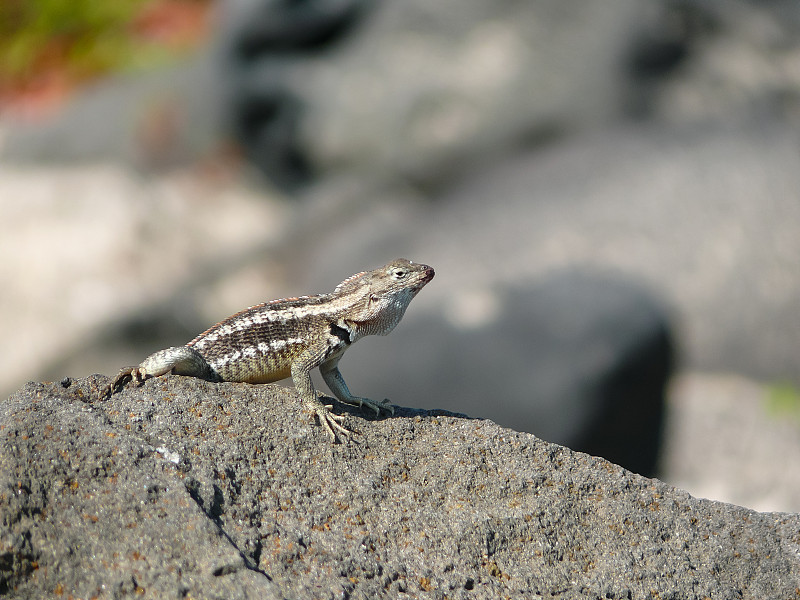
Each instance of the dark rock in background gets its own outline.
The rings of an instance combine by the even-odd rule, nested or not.
[[[278,73],[286,73],[294,55],[302,56],[328,50],[335,41],[351,32],[371,2],[352,0],[333,2],[298,2],[244,0],[229,3],[219,39],[219,51],[224,67],[220,73],[226,101],[225,120],[246,154],[273,182],[288,188],[309,182],[315,176],[309,158],[298,140],[299,130],[305,111],[305,102],[276,78]]]
[[[350,34],[365,12],[376,3],[372,0],[339,0],[294,2],[290,0],[235,0],[224,5],[225,17],[220,36],[232,61],[248,61],[271,55],[311,52],[328,48],[344,36]]]
[[[342,227],[333,227],[333,234],[321,236],[308,289],[325,289],[320,282],[333,271],[380,264],[386,258],[401,253],[436,267],[437,280],[417,298],[392,340],[426,310],[445,320],[473,298],[490,297],[511,287],[528,288],[553,271],[570,269],[617,274],[644,287],[674,314],[675,335],[683,366],[710,371],[734,371],[758,379],[799,381],[800,357],[794,350],[800,335],[797,307],[800,303],[800,169],[800,145],[794,135],[773,124],[730,129],[620,128],[554,144],[550,149],[516,154],[460,179],[431,205],[382,192],[397,208],[390,210],[361,201],[354,210],[341,209],[349,235],[341,235]],[[334,195],[321,191],[316,203],[323,206]]]
[[[411,251],[449,275],[439,280],[439,291],[458,289],[455,280],[473,282],[484,289],[538,278],[558,267],[616,271],[640,283],[676,312],[676,335],[686,366],[712,371],[733,371],[764,380],[788,378],[799,383],[800,359],[794,349],[800,336],[797,308],[800,304],[800,169],[800,145],[794,134],[767,123],[749,128],[698,130],[622,128],[568,141],[545,152],[521,154],[467,178],[451,188],[423,227],[408,228],[416,238]]]
[[[800,5],[790,0],[755,2],[743,0],[687,1],[660,3],[661,17],[657,27],[647,30],[642,37],[645,51],[631,61],[632,67],[648,54],[648,42],[657,47],[667,45],[687,54],[663,77],[652,77],[640,70],[635,93],[642,93],[638,107],[640,116],[672,125],[733,125],[737,123],[758,123],[763,120],[777,120],[796,131],[800,125],[800,101],[798,72],[794,66],[800,56]]]
[[[324,4],[248,0],[232,3],[220,43],[224,82],[235,132],[252,161],[279,183],[295,185],[347,171],[438,186],[476,160],[500,149],[551,137],[554,133],[594,124],[619,114],[628,85],[622,58],[637,35],[653,19],[655,11],[632,0],[616,0],[596,6],[560,0],[490,3],[468,0],[453,2],[337,2],[323,10]],[[325,44],[299,24],[311,19],[329,43]],[[268,17],[273,23],[287,23],[286,29],[264,24]]]
[[[530,597],[573,598],[791,598],[800,582],[800,517],[791,514],[765,513],[694,498],[661,482],[645,479],[610,463],[483,421],[446,413],[399,408],[395,416],[378,421],[353,410],[347,421],[361,432],[356,443],[334,446],[301,409],[294,393],[274,386],[213,384],[179,376],[153,380],[101,402],[92,398],[106,377],[47,384],[30,384],[0,404],[0,592],[11,597],[168,597],[243,598],[396,597],[401,594],[465,598]]]
[[[341,365],[352,388],[368,396],[379,394],[400,403],[428,409],[430,396],[437,398],[437,407],[492,419],[499,424],[595,455],[599,455],[640,474],[655,475],[661,438],[666,387],[673,370],[672,330],[665,310],[642,288],[615,275],[573,271],[556,272],[531,283],[528,288],[501,287],[482,300],[492,305],[475,305],[473,315],[426,313],[403,323],[387,342],[369,339],[351,349]]]

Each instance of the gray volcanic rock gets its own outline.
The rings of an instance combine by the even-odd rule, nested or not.
[[[361,433],[353,443],[332,446],[317,425],[303,414],[292,389],[241,384],[217,384],[177,377],[153,380],[104,401],[93,400],[96,388],[108,380],[95,376],[82,380],[29,384],[1,404],[0,423],[0,593],[27,599],[45,596],[260,598],[395,597],[404,591],[409,597],[454,598],[540,597],[563,598],[794,598],[800,582],[800,515],[762,514],[734,506],[698,499],[660,482],[640,477],[610,463],[483,421],[449,413],[398,408],[395,417],[376,421],[354,409],[347,421]]]

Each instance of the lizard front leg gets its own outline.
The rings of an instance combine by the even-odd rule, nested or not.
[[[325,382],[334,394],[341,402],[361,407],[366,406],[374,410],[378,416],[382,410],[394,415],[394,407],[386,400],[379,402],[368,398],[353,396],[344,380],[338,367],[340,356],[338,356],[320,364],[320,372]]]
[[[308,357],[301,357],[292,362],[291,371],[292,379],[295,387],[303,402],[305,409],[317,415],[321,424],[331,438],[333,442],[337,441],[335,430],[348,437],[354,433],[343,426],[338,422],[344,420],[343,416],[336,415],[331,412],[332,406],[323,404],[317,397],[310,373],[314,362]]]
[[[192,376],[211,381],[220,381],[220,377],[211,367],[202,355],[196,349],[186,346],[172,347],[154,353],[149,356],[137,366],[127,367],[122,368],[111,384],[101,390],[100,397],[105,398],[122,389],[132,379],[137,384],[143,383],[147,378],[160,376],[169,373]]]

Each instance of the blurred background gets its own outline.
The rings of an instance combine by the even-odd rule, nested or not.
[[[792,0],[517,1],[237,0],[3,0],[0,13],[0,392],[4,398],[27,381],[114,372],[163,347],[184,343],[226,315],[270,298],[331,290],[343,278],[401,256],[434,266],[437,274],[389,338],[371,338],[350,349],[341,366],[353,392],[407,406],[447,409],[494,421],[605,458],[703,496],[760,509],[800,512],[800,4]]]

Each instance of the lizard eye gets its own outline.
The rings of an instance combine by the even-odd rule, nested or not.
[[[403,269],[399,268],[394,270],[392,274],[395,279],[402,279],[406,276],[407,272]]]

